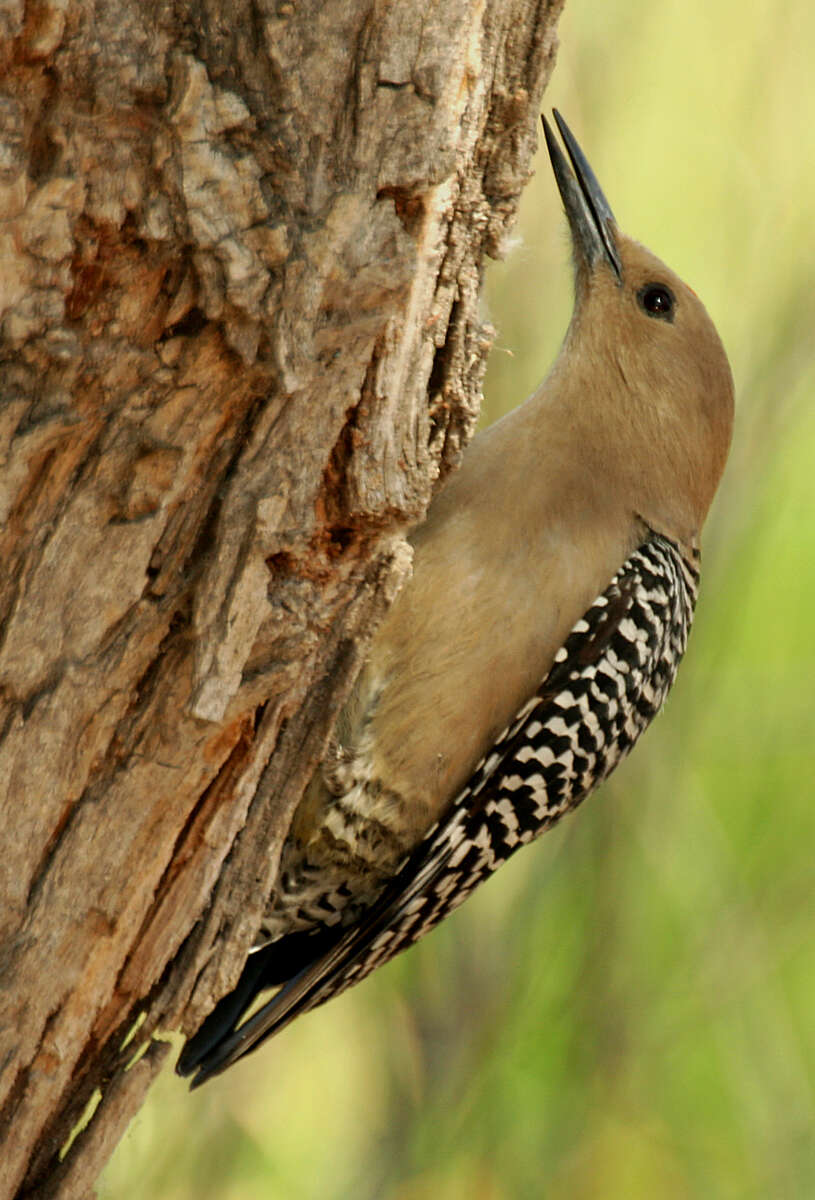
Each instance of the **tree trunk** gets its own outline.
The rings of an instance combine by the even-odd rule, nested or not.
[[[168,1051],[156,1030],[193,1027],[238,974],[274,878],[281,840],[382,612],[410,568],[404,532],[423,515],[435,484],[454,466],[475,422],[488,339],[477,315],[483,256],[497,254],[527,175],[541,94],[552,65],[560,0],[173,0],[1,0],[0,5],[0,512],[0,843],[0,1196],[85,1196]],[[60,1159],[71,1130],[94,1103],[94,1116]]]

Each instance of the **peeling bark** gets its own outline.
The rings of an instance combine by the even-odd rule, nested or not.
[[[489,338],[477,315],[484,255],[497,255],[526,179],[542,90],[552,67],[560,0],[352,0],[327,4],[314,0],[107,0],[6,0],[0,7],[0,781],[0,1195],[85,1197],[167,1053],[155,1030],[193,1026],[237,976],[274,877],[281,841],[381,614],[410,569],[405,535],[473,432]],[[102,1092],[94,1116],[61,1162],[58,1153],[89,1100]],[[136,1038],[121,1044],[143,1014]]]

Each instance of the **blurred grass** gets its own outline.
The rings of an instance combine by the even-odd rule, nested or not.
[[[815,1196],[815,922],[815,750],[813,744],[815,545],[815,232],[815,90],[812,67],[815,9],[807,0],[712,0],[708,3],[568,0],[558,67],[546,101],[563,109],[597,171],[621,225],[669,261],[704,297],[731,355],[739,399],[737,434],[725,483],[707,529],[702,597],[689,654],[666,712],[609,784],[573,818],[517,858],[422,945],[193,1096],[166,1072],[103,1177],[103,1200],[342,1200],[518,1200],[801,1198]],[[536,176],[524,196],[518,246],[489,275],[488,310],[499,331],[486,385],[488,420],[532,391],[555,355],[571,306],[567,235],[545,157],[538,155]]]

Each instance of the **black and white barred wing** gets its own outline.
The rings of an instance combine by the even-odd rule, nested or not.
[[[615,768],[662,706],[686,646],[696,598],[698,574],[672,543],[655,534],[631,555],[606,590],[574,626],[544,682],[478,766],[443,821],[431,830],[355,926],[336,934],[338,940],[288,982],[266,1006],[221,1041],[199,1061],[195,1085],[222,1070],[295,1017],[345,990],[420,938],[448,914],[522,845],[530,842],[588,795]]]

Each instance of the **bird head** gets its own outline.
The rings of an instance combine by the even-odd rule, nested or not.
[[[553,112],[571,163],[571,169],[544,117],[543,125],[551,162],[570,226],[575,266],[575,309],[556,371],[562,375],[576,425],[589,448],[593,468],[612,475],[620,495],[647,525],[693,551],[725,465],[732,432],[734,399],[731,370],[717,332],[698,295],[655,255],[619,230],[612,211],[582,150],[557,109]]]

